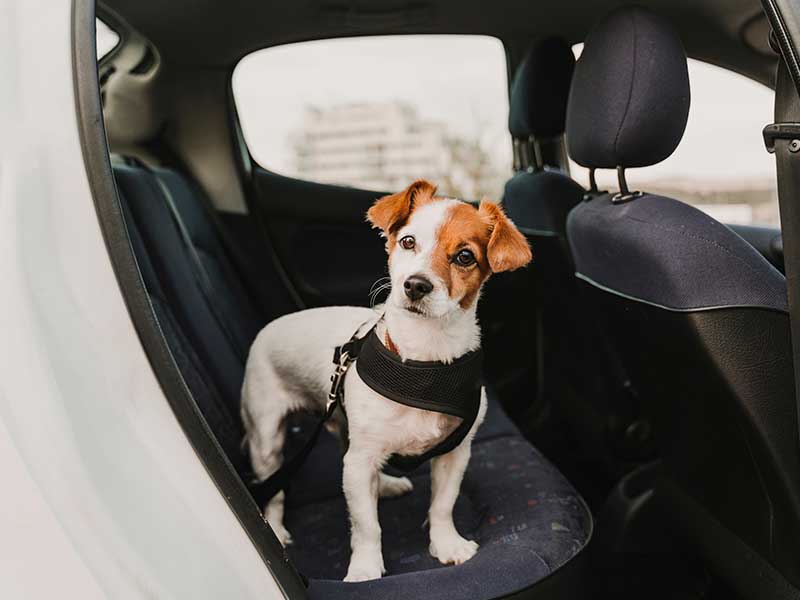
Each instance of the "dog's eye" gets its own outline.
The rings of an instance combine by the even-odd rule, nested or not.
[[[469,266],[475,263],[476,261],[474,254],[469,250],[464,249],[458,252],[454,259],[457,264],[461,266]]]
[[[411,250],[415,248],[415,238],[411,235],[405,236],[398,241],[401,247],[407,250]]]

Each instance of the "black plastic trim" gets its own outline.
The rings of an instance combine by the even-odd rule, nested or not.
[[[800,31],[790,25],[798,25],[798,19],[800,15],[793,15],[793,0],[762,0],[762,5],[791,76],[796,88],[800,93],[800,58],[791,40],[800,38]],[[795,17],[791,24],[784,18],[787,14]]]
[[[112,265],[132,320],[154,372],[171,407],[192,446],[214,482],[247,533],[271,573],[287,598],[306,598],[307,593],[300,576],[291,564],[274,534],[262,518],[261,513],[214,437],[184,381],[173,358],[154,313],[131,246],[124,220],[110,163],[100,99],[95,46],[95,0],[72,0],[72,62],[76,109],[84,163],[100,226]]]

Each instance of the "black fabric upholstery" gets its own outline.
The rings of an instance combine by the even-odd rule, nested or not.
[[[486,418],[474,441],[473,454],[456,511],[457,521],[464,531],[484,544],[476,557],[459,567],[443,567],[429,557],[427,535],[421,528],[430,497],[428,464],[412,473],[417,489],[410,495],[382,503],[381,516],[386,563],[392,576],[359,585],[340,582],[349,553],[348,521],[341,486],[341,454],[338,441],[326,431],[287,491],[286,522],[296,539],[289,553],[299,569],[311,578],[309,591],[313,598],[372,598],[445,597],[494,598],[528,587],[553,572],[582,550],[591,535],[591,516],[574,488],[522,438],[489,390],[490,400]],[[239,413],[239,398],[244,366],[235,344],[249,345],[260,325],[257,308],[250,304],[245,288],[228,258],[197,192],[189,182],[176,172],[120,165],[114,169],[129,235],[158,320],[188,387],[225,452],[243,477],[249,476],[249,466],[239,447],[243,436]],[[196,279],[189,253],[170,212],[165,191],[154,178],[164,181],[208,273],[212,289],[206,294]],[[294,453],[315,419],[300,415],[291,419],[285,452]],[[234,340],[222,329],[232,325]],[[225,324],[220,322],[218,310],[225,311]]]
[[[661,461],[653,493],[673,536],[739,597],[755,597],[768,587],[764,569],[750,567],[767,562],[795,585],[800,581],[796,549],[800,520],[800,501],[797,420],[785,278],[753,247],[733,231],[702,212],[674,199],[647,194],[617,203],[607,194],[583,201],[569,215],[566,230],[577,270],[589,299],[586,306],[605,327],[629,374],[632,387],[646,400]],[[572,152],[577,161],[592,167],[640,166],[657,162],[670,154],[681,137],[688,108],[685,58],[679,42],[656,18],[638,8],[615,12],[591,35],[576,72],[568,114],[568,132],[576,131]],[[631,81],[626,95],[603,79],[615,74]],[[632,65],[625,63],[625,52],[633,55]]]
[[[404,497],[380,501],[379,510],[387,575],[378,580],[360,583],[342,583],[349,560],[349,530],[345,501],[338,486],[334,494],[304,490],[300,482],[288,493],[286,523],[295,540],[287,551],[301,572],[311,578],[309,593],[313,599],[361,598],[404,599],[499,598],[534,584],[558,569],[582,550],[591,537],[592,523],[590,513],[574,489],[551,464],[519,436],[514,434],[476,440],[454,513],[456,525],[463,534],[481,544],[478,554],[468,562],[454,567],[444,567],[428,554],[428,531],[424,526],[430,499],[430,478],[425,468],[410,475],[416,489]],[[339,467],[335,455],[329,452],[313,463],[317,472]],[[304,479],[316,486],[314,477]]]
[[[509,117],[509,129],[513,137],[524,139],[532,136],[545,138],[558,136],[564,133],[566,107],[575,61],[571,48],[562,38],[547,38],[536,43],[526,56],[516,73],[511,90]]]
[[[116,180],[129,204],[130,212],[138,228],[155,270],[159,275],[166,296],[182,328],[229,408],[230,413],[238,417],[240,388],[245,367],[239,349],[234,347],[219,322],[198,284],[190,258],[152,173],[138,168],[119,166],[115,168]],[[222,299],[220,309],[229,311],[227,322],[239,323],[235,335],[242,336],[240,342],[247,349],[262,323],[248,321],[248,315],[255,313],[254,309],[240,308]],[[223,299],[234,276],[221,257],[221,249],[215,249],[211,252],[202,252],[202,245],[198,250],[208,265],[214,289],[219,291],[218,297]],[[192,228],[202,221],[202,207],[192,204],[190,197],[175,189],[172,196],[184,214],[186,226]]]
[[[675,310],[691,310],[738,306],[762,307],[787,312],[786,279],[754,248],[731,230],[699,210],[673,199],[648,194],[627,203],[615,204],[607,194],[579,204],[569,215],[567,230],[577,274],[592,283],[620,294]]]
[[[579,184],[560,171],[546,171],[537,172],[521,171],[506,183],[503,198],[503,206],[506,213],[518,227],[524,229],[527,235],[551,235],[564,236],[567,216],[570,211],[583,197],[585,191]],[[538,247],[533,242],[534,253]]]
[[[131,211],[127,197],[120,188],[121,203],[128,232],[142,277],[155,313],[179,369],[198,406],[214,432],[216,438],[238,472],[247,472],[246,456],[241,450],[241,441],[244,435],[242,423],[237,412],[232,412],[230,402],[226,402],[210,377],[175,316],[167,299]]]
[[[686,56],[679,37],[662,19],[644,8],[634,7],[617,10],[610,14],[587,36],[582,54],[576,65],[567,111],[567,137],[570,155],[577,163],[590,168],[640,167],[655,164],[671,155],[682,138],[688,116],[690,96]]]
[[[153,172],[160,178],[171,192],[173,199],[206,271],[210,275],[213,285],[214,295],[212,299],[229,317],[226,321],[233,329],[234,344],[243,349],[245,356],[250,345],[264,323],[259,311],[254,305],[224,248],[219,234],[215,229],[207,213],[208,201],[200,196],[200,190],[177,172],[165,169],[158,169]]]

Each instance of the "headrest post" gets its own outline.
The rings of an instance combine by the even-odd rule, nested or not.
[[[520,156],[520,170],[527,170],[530,164],[529,149],[527,143],[523,140],[519,140],[518,145]]]
[[[596,168],[589,168],[589,179],[590,185],[589,192],[593,194],[597,194],[599,192],[596,179]]]
[[[619,192],[612,197],[612,203],[621,203],[629,201],[642,196],[642,192],[636,191],[631,192],[628,187],[625,175],[625,169],[622,165],[617,166],[617,171],[619,187]]]
[[[621,166],[617,166],[617,172],[619,188],[621,195],[628,195],[629,191],[625,175],[625,169]]]
[[[515,172],[522,170],[521,158],[520,153],[520,142],[517,138],[513,138],[512,143],[513,163],[512,167]]]
[[[529,160],[528,168],[534,172],[538,172],[544,170],[544,163],[540,146],[537,140],[534,136],[529,136],[528,141],[528,152],[529,158],[532,158],[532,162]]]

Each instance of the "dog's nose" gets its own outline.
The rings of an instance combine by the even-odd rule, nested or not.
[[[413,301],[418,300],[429,293],[433,290],[433,284],[425,277],[418,275],[412,275],[405,280],[404,285],[405,294]]]

